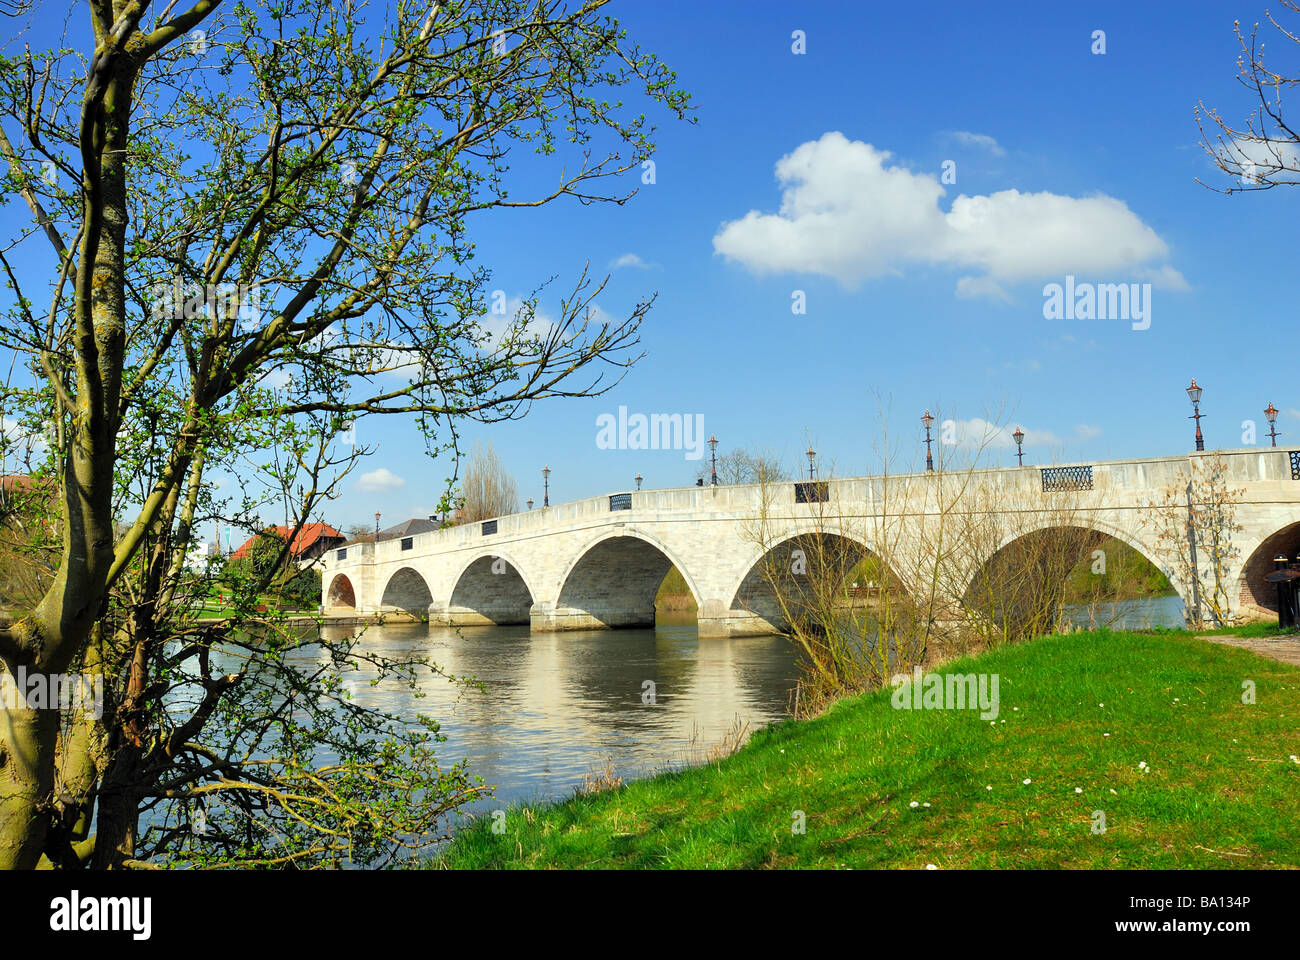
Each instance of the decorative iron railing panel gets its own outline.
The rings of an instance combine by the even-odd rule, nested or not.
[[[336,560],[346,560],[348,552],[346,548],[336,550]]]
[[[498,527],[498,520],[493,520],[482,522],[482,535],[486,536],[497,533]]]
[[[409,537],[401,539],[400,550],[403,551],[408,551],[413,549],[413,537]]]
[[[825,482],[806,481],[808,482],[796,482],[795,487],[795,503],[810,503],[825,502],[829,500],[829,485]]]
[[[1053,467],[1041,468],[1042,490],[1048,492],[1088,490],[1093,490],[1093,475],[1091,466],[1071,466],[1069,467]]]
[[[1293,480],[1300,480],[1300,451],[1290,451],[1291,476]]]
[[[629,510],[632,508],[632,498],[630,493],[623,493],[609,496],[609,507],[610,511]]]

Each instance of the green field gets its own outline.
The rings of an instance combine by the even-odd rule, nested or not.
[[[1096,868],[1300,868],[1300,744],[1300,669],[1175,631],[1160,633],[1096,632],[1047,637],[947,665],[939,672],[999,675],[999,718],[982,722],[976,710],[896,710],[890,689],[842,701],[820,718],[769,726],[728,759],[545,807],[510,809],[501,834],[486,819],[465,830],[433,866],[445,868]],[[1256,703],[1243,704],[1243,681],[1253,681]],[[1105,815],[1105,831],[1095,832],[1094,810]],[[806,832],[793,829],[802,811]]]

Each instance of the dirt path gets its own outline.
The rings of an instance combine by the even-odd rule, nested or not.
[[[1250,638],[1216,635],[1202,635],[1197,638],[1217,643],[1238,647],[1290,664],[1300,666],[1300,634],[1291,634],[1272,637]]]

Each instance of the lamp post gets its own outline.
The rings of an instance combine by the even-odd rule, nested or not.
[[[526,502],[528,510],[532,510],[534,505],[534,501],[530,496]]]
[[[1194,413],[1190,418],[1194,419],[1196,423],[1195,442],[1197,451],[1204,451],[1204,440],[1200,426],[1199,421],[1202,415],[1199,412],[1199,403],[1202,393],[1202,388],[1198,386],[1195,379],[1193,378],[1190,385],[1186,390],[1187,394],[1193,405],[1194,409]]]
[[[636,486],[636,490],[641,490],[643,478],[639,473],[634,477],[634,481]]]
[[[544,492],[543,507],[549,507],[549,476],[551,472],[549,465],[545,465],[542,471],[542,473],[544,480]]]
[[[931,428],[934,422],[934,418],[927,409],[921,419],[926,431],[926,472],[933,472],[934,468],[931,449]]]
[[[1270,425],[1270,436],[1272,443],[1272,447],[1277,447],[1276,440],[1277,434],[1275,426],[1278,411],[1270,401],[1269,405],[1264,412]]]
[[[809,479],[812,483],[815,479],[815,473],[814,469],[815,459],[815,451],[811,445],[806,453],[809,463]]]
[[[711,452],[711,460],[712,464],[711,473],[711,483],[714,487],[718,485],[718,479],[716,469],[716,450],[718,441],[715,435],[711,435],[710,439],[708,442]]]
[[[1012,435],[1017,447],[1018,466],[1023,466],[1023,451],[1022,447],[1025,436],[1022,428],[1018,427]]]
[[[378,510],[374,515],[375,519],[375,528],[376,540],[380,530],[380,522],[381,514]]]

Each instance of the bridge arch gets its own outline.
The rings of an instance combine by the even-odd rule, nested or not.
[[[1188,607],[1188,586],[1182,583],[1177,573],[1158,561],[1156,552],[1129,531],[1101,519],[1090,517],[1064,522],[1049,517],[1003,534],[994,550],[973,564],[960,602],[968,616],[991,619],[1017,632],[1042,633],[1056,629],[1060,607],[1066,598],[1066,580],[1081,562],[1092,558],[1096,550],[1102,550],[1104,561],[1108,566],[1119,558],[1105,555],[1106,543],[1117,541],[1151,564],[1168,582],[1186,611]],[[1099,583],[1095,601],[1126,598],[1105,596]],[[1109,613],[1102,611],[1103,622]]]
[[[356,596],[355,589],[349,577],[344,574],[337,574],[330,581],[325,594],[325,608],[330,609],[356,609]]]
[[[458,625],[505,625],[529,623],[535,595],[519,565],[499,552],[479,555],[467,562],[456,576],[446,612],[437,619],[443,622]]]
[[[865,561],[874,559],[879,566],[877,577],[906,592],[906,585],[865,539],[844,531],[827,531],[814,522],[800,525],[767,548],[756,548],[749,563],[729,593],[731,611],[744,613],[767,625],[770,631],[784,632],[789,629],[789,615],[809,606],[814,601],[810,592],[832,585],[837,589],[849,586],[846,579]],[[869,596],[870,584],[860,584]]]
[[[562,576],[554,613],[548,625],[556,628],[579,629],[590,627],[653,627],[655,623],[655,598],[669,570],[676,566],[696,602],[700,603],[700,593],[691,573],[661,540],[633,528],[620,528],[601,535],[586,544]]]
[[[1253,544],[1247,543],[1242,552],[1244,560],[1239,581],[1239,603],[1252,605],[1277,613],[1277,585],[1267,583],[1264,578],[1274,570],[1274,558],[1282,554],[1294,563],[1300,555],[1300,520],[1282,527],[1270,534],[1260,538]]]
[[[427,616],[433,600],[432,593],[424,577],[410,566],[398,569],[389,579],[383,590],[379,607],[380,611],[400,610],[421,617]]]

